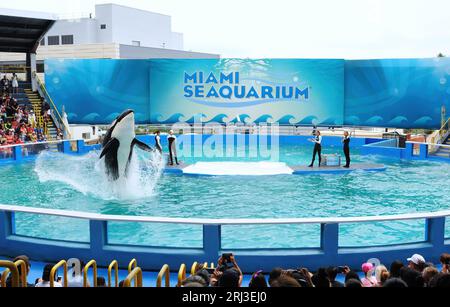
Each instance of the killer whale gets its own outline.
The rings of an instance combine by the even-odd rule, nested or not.
[[[102,144],[103,147],[100,159],[104,158],[105,169],[108,176],[112,181],[116,181],[121,177],[127,177],[129,164],[132,158],[135,145],[136,146],[143,150],[150,152],[154,151],[151,147],[136,139],[135,130],[135,119],[133,110],[127,110],[114,120],[106,134]]]

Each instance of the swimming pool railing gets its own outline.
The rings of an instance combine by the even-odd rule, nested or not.
[[[332,265],[349,265],[357,268],[362,262],[375,258],[386,264],[398,259],[404,261],[414,253],[422,254],[429,261],[438,261],[441,253],[450,252],[450,241],[446,236],[445,228],[446,218],[450,216],[450,210],[430,213],[416,213],[395,215],[356,217],[318,218],[249,219],[219,219],[179,218],[107,215],[93,213],[4,205],[0,205],[0,249],[2,256],[15,256],[25,254],[38,261],[56,261],[60,259],[78,258],[84,260],[95,259],[100,266],[108,267],[110,259],[115,259],[123,265],[131,258],[139,259],[139,266],[147,270],[159,270],[162,264],[167,264],[173,268],[178,268],[181,263],[192,263],[196,261],[204,261],[215,262],[222,252],[234,252],[241,267],[250,272],[261,269],[268,270],[277,267],[293,268],[304,266],[312,269]],[[320,245],[316,248],[260,248],[226,250],[222,248],[222,227],[228,225],[298,225],[301,224],[320,224]],[[182,225],[198,225],[203,227],[203,246],[199,248],[176,248],[108,244],[108,224],[112,222],[175,224]],[[420,242],[393,245],[350,247],[340,246],[339,226],[343,224],[400,221],[425,220],[424,240]],[[17,235],[15,231],[16,224],[15,213],[63,217],[89,221],[89,242],[85,243],[53,240]],[[372,235],[368,229],[367,237]]]

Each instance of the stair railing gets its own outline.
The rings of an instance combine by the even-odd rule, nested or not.
[[[447,119],[447,120],[437,132],[433,133],[433,135],[430,140],[430,144],[443,144],[445,141],[450,135],[450,118]],[[440,146],[432,145],[430,145],[429,148],[429,152],[431,153],[435,153],[440,150]]]
[[[47,90],[45,85],[40,79],[38,75],[34,72],[33,77],[36,81],[38,86],[38,90],[41,95],[46,98],[47,101],[50,102],[51,110],[52,110],[51,115],[54,122],[57,128],[66,132],[69,139],[71,139],[71,136],[70,129],[65,123],[56,105]],[[56,114],[56,119],[55,116],[55,112]]]

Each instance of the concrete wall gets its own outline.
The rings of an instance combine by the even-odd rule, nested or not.
[[[48,37],[51,36],[74,35],[74,44],[93,44],[99,42],[98,37],[97,20],[88,18],[83,18],[81,19],[59,20],[54,25],[46,35],[45,38],[46,41],[45,46],[48,46]],[[60,39],[60,45],[62,42],[61,37]]]
[[[96,31],[98,34],[98,42],[105,43],[115,43],[127,45],[132,45],[134,41],[140,42],[140,46],[183,50],[183,34],[172,32],[171,25],[171,17],[169,16],[142,10],[132,8],[113,4],[102,4],[96,6],[96,20],[97,24]],[[101,29],[101,25],[106,25],[106,29]]]

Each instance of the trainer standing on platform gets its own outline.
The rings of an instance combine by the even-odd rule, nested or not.
[[[350,158],[350,145],[349,147],[350,141],[350,136],[348,131],[345,131],[344,133],[344,137],[342,141],[343,145],[343,150],[345,155],[346,161],[344,168],[349,168],[350,166],[351,159]]]
[[[316,157],[317,153],[319,157],[319,167],[320,167],[322,159],[321,156],[321,151],[322,147],[321,146],[322,138],[321,134],[319,130],[316,130],[315,133],[315,138],[309,140],[314,143],[315,143],[313,155],[313,158],[311,164],[308,166],[313,168]]]
[[[174,134],[174,130],[170,130],[168,137],[169,153],[169,163],[172,167],[174,164],[174,159],[176,163],[176,165],[180,165],[179,164],[177,157],[177,152],[176,148],[177,146],[176,142],[177,138]]]
[[[155,134],[155,146],[158,152],[162,155],[162,149],[161,140],[160,133],[161,135],[160,131],[156,131]]]

